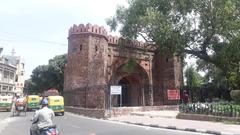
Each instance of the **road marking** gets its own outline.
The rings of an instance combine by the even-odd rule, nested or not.
[[[18,119],[15,117],[10,117],[5,119],[1,121],[0,122],[0,126],[1,124],[0,129],[0,134],[8,125],[8,124]]]
[[[161,128],[149,127],[138,125],[130,124],[121,122],[108,120],[93,118],[88,117],[76,114],[69,112],[67,112],[65,113],[71,116],[80,118],[92,120],[97,121],[116,124],[123,125],[125,125],[134,127],[143,128],[146,130],[161,130],[170,131],[170,129]],[[183,132],[189,133],[193,133],[191,132],[186,131],[174,130],[174,132],[181,133],[185,133]],[[207,134],[197,133],[197,132],[193,134],[200,135],[209,135]],[[79,127],[75,125],[71,125],[75,127],[75,128],[79,128]],[[171,131],[173,131],[172,129]]]
[[[150,127],[147,126],[143,128],[146,130],[150,130]]]
[[[74,125],[67,124],[70,125],[68,126],[75,128],[80,129],[81,127]]]

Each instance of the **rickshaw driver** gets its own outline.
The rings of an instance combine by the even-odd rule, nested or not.
[[[16,95],[16,98],[14,103],[16,111],[18,112],[17,107],[17,106],[20,102],[20,104],[25,104],[25,98],[23,97],[18,96],[20,95]]]
[[[33,123],[30,129],[30,135],[38,135],[39,129],[45,128],[48,127],[53,126],[53,124],[52,120],[55,115],[52,109],[48,108],[48,101],[47,99],[43,99],[41,103],[42,105],[42,109],[36,111],[32,119]]]
[[[23,97],[17,96],[16,101],[17,102],[24,102],[25,99]]]

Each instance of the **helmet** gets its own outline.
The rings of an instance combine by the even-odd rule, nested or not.
[[[44,98],[41,103],[43,105],[48,105],[48,100],[45,98]]]

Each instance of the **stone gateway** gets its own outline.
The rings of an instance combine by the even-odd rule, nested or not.
[[[80,24],[79,26],[75,25],[69,29],[67,63],[65,67],[64,84],[64,89],[65,105],[89,109],[96,109],[107,110],[110,106],[109,101],[111,97],[111,106],[116,107],[120,106],[120,96],[116,95],[110,97],[110,85],[122,85],[122,107],[146,106],[175,105],[179,103],[179,99],[173,99],[169,100],[167,92],[169,90],[179,90],[183,82],[182,69],[182,61],[180,57],[165,53],[163,54],[153,45],[148,45],[142,42],[126,40],[108,35],[104,27],[100,27],[96,25],[87,24],[87,25]]]

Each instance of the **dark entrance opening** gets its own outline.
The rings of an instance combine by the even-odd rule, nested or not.
[[[131,70],[128,70],[127,66],[125,66],[130,64],[124,64],[117,68],[117,69],[112,79],[113,83],[114,84],[123,86],[122,87],[122,96],[113,95],[111,102],[113,106],[118,106],[118,107],[122,104],[123,107],[134,106],[143,106],[148,105],[149,99],[149,91],[148,86],[149,82],[148,75],[145,70],[139,64],[135,64]]]
[[[125,78],[124,78],[119,81],[119,85],[121,85],[122,86],[122,106],[129,106],[130,104],[130,92],[129,94],[130,89],[130,85],[129,81]],[[118,105],[120,105],[121,104],[120,101],[120,96],[118,96]]]
[[[142,105],[143,95],[142,91],[143,89],[143,85],[141,85],[140,80],[141,79],[139,75],[135,74],[134,74],[123,77],[117,84],[122,86],[122,106],[138,106]],[[118,96],[118,106],[120,106],[120,96]]]

